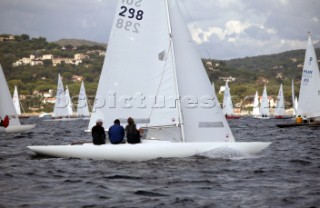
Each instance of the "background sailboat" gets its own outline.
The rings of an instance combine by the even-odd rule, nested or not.
[[[269,118],[270,112],[269,105],[269,101],[267,93],[267,89],[265,85],[264,87],[262,97],[260,105],[259,114],[260,115],[255,118],[265,119],[269,119],[270,117]]]
[[[92,114],[88,129],[91,129],[97,119],[102,119],[108,128],[115,119],[126,120],[129,116],[134,118],[141,127],[145,129],[145,135],[148,140],[144,140],[142,144],[101,145],[97,147],[93,144],[71,145],[29,146],[35,153],[61,157],[70,157],[115,160],[147,160],[162,157],[186,157],[210,151],[216,149],[230,149],[251,154],[256,153],[267,147],[271,143],[253,142],[236,142],[225,118],[199,56],[195,48],[181,15],[179,7],[174,0],[161,0],[157,1],[118,1],[117,11],[109,41],[107,55],[105,59],[98,87],[94,106],[95,110]]]
[[[302,126],[318,126],[320,125],[318,121],[320,116],[320,79],[319,68],[317,59],[313,43],[311,37],[310,32],[309,34],[308,41],[305,56],[303,69],[300,88],[299,97],[299,101],[297,111],[297,116],[301,116],[305,121],[304,123],[279,124],[277,126],[281,128],[289,127]]]
[[[68,113],[68,117],[71,117],[73,114],[73,106],[69,90],[68,86],[66,86],[65,95],[67,106]]]
[[[13,98],[12,98],[15,109],[19,118],[29,118],[29,116],[23,115],[22,116],[21,109],[21,108],[19,96],[17,86],[15,86],[14,91]]]
[[[77,112],[77,117],[81,117],[85,118],[90,116],[88,104],[87,97],[85,89],[84,82],[82,81],[81,85],[78,99]]]
[[[252,115],[255,117],[260,115],[259,104],[259,100],[258,91],[256,91],[254,98],[253,104],[253,108]]]
[[[319,68],[314,46],[312,42],[311,35],[309,34],[307,47],[305,57],[302,76],[299,95],[299,104],[297,114],[302,116],[305,119],[316,118],[320,116],[320,81]]]
[[[286,118],[285,106],[284,102],[283,87],[281,83],[279,90],[277,98],[277,104],[275,110],[275,114],[274,112],[275,118],[281,119],[279,118]]]
[[[0,133],[19,133],[24,131],[28,131],[36,126],[32,124],[30,125],[21,125],[21,124],[14,106],[12,99],[2,68],[1,64],[0,66],[0,115],[1,119],[5,119],[3,118],[8,115],[10,119],[9,122],[9,126],[5,128],[1,126],[0,127]]]
[[[14,91],[13,98],[12,98],[14,106],[18,116],[22,115],[21,114],[21,111],[19,97],[18,93],[17,86],[15,86]]]
[[[223,111],[223,113],[227,119],[233,119],[240,118],[240,116],[238,116],[234,115],[234,112],[232,100],[230,92],[230,89],[228,85],[228,83],[226,80],[224,95],[222,107]]]
[[[60,74],[58,74],[58,82],[57,86],[56,99],[54,107],[53,116],[52,114],[53,119],[47,120],[44,121],[71,121],[77,119],[75,118],[71,118],[71,116],[72,106],[70,111],[70,103],[71,101],[68,88],[67,88],[66,92],[68,93],[65,93],[63,83]]]

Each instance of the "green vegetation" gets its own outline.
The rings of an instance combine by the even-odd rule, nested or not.
[[[80,82],[71,80],[73,75],[83,76],[88,96],[93,101],[101,71],[104,58],[96,51],[105,51],[106,46],[89,41],[79,40],[70,40],[66,39],[52,43],[48,42],[45,37],[34,38],[30,38],[29,35],[23,34],[19,36],[14,36],[14,40],[0,42],[0,61],[10,88],[13,92],[14,85],[18,86],[20,95],[24,95],[27,98],[21,102],[27,112],[29,108],[44,108],[38,111],[52,111],[52,104],[40,104],[41,96],[36,94],[35,91],[42,93],[47,92],[51,89],[55,92],[56,88],[58,73],[62,74],[64,85],[68,85],[71,95],[77,95],[80,88]],[[203,62],[210,80],[215,83],[215,89],[217,93],[220,87],[226,83],[218,78],[232,76],[237,80],[229,83],[234,102],[235,103],[242,101],[247,102],[251,102],[256,89],[261,95],[264,83],[268,86],[268,94],[272,96],[277,96],[278,90],[281,83],[284,85],[284,94],[287,101],[287,105],[291,105],[291,80],[295,79],[295,94],[298,96],[304,55],[304,50],[295,50],[277,54],[229,60],[227,61],[203,59]],[[52,60],[43,60],[43,64],[34,66],[28,65],[13,66],[13,63],[25,57],[32,55],[36,57],[40,57],[47,54],[51,54],[55,57],[66,58],[73,58],[75,54],[82,54],[88,56],[79,65],[74,65],[63,62],[54,66]],[[317,48],[317,54],[320,58],[320,50]],[[222,95],[218,95],[219,100],[222,101]],[[10,35],[0,35],[2,38]]]

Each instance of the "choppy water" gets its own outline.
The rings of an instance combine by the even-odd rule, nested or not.
[[[29,133],[6,135],[0,135],[0,207],[311,207],[320,207],[320,128],[304,128],[280,129],[275,126],[275,122],[288,122],[288,120],[258,120],[247,118],[229,121],[237,141],[273,141],[272,145],[256,157],[251,157],[227,159],[221,158],[193,157],[182,159],[160,159],[144,162],[120,162],[49,158],[34,156],[32,152],[26,148],[27,145],[56,144],[66,144],[73,141],[84,140],[90,141],[90,136],[81,131],[86,128],[88,121],[62,122],[43,122],[37,118],[31,118],[22,121],[26,123],[37,123],[37,127]]]

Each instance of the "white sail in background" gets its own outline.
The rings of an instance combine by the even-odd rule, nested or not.
[[[18,86],[15,86],[14,91],[13,98],[13,102],[15,109],[17,113],[17,115],[21,115],[21,110],[19,98],[17,87]]]
[[[295,97],[294,104],[295,109],[294,109],[296,113],[298,111],[298,99],[299,98]],[[298,114],[296,114],[296,115],[297,115]]]
[[[297,112],[297,115],[301,115],[304,118],[320,117],[320,83],[319,68],[317,59],[313,43],[310,34],[309,34],[307,46],[305,56],[303,69],[300,88],[299,97],[299,104]]]
[[[256,91],[253,104],[253,110],[252,114],[253,116],[257,116],[260,115],[259,105],[259,101],[258,92]]]
[[[86,92],[83,80],[81,84],[78,100],[77,111],[77,116],[80,117],[88,117],[90,116],[88,104]]]
[[[57,86],[56,99],[54,107],[53,117],[68,117],[69,115],[68,109],[67,107],[68,105],[66,101],[66,98],[63,85],[61,75],[60,77],[60,73],[58,76],[58,82]]]
[[[230,89],[228,85],[228,82],[226,81],[224,94],[223,103],[223,114],[226,115],[232,115],[234,114],[233,105],[230,92]]]
[[[91,129],[97,119],[102,119],[106,126],[110,126],[114,119],[118,118],[123,122],[129,117],[133,117],[138,123],[150,126],[169,126],[176,125],[180,132],[177,138],[187,142],[222,141],[234,141],[233,135],[220,107],[215,94],[212,90],[211,85],[199,56],[195,48],[189,33],[181,16],[180,10],[175,1],[159,0],[161,1],[119,1],[116,18],[114,20],[107,51],[98,87],[94,106],[95,110],[92,114],[88,129]],[[131,14],[127,8],[131,8]]]
[[[9,126],[16,125],[20,125],[20,121],[18,117],[17,113],[13,104],[11,95],[8,87],[7,82],[5,78],[4,73],[0,64],[0,97],[1,95],[0,102],[0,115],[1,119],[5,119],[4,118],[7,114],[10,118],[10,121]]]
[[[68,116],[72,116],[73,114],[73,106],[69,90],[68,86],[66,86],[65,95],[67,105],[68,115]]]
[[[277,116],[281,116],[285,115],[285,106],[284,102],[283,87],[281,83],[277,98],[277,103],[275,111],[275,115]]]
[[[269,102],[267,92],[266,86],[264,86],[264,88],[261,101],[260,106],[260,115],[263,116],[268,116],[270,115]]]

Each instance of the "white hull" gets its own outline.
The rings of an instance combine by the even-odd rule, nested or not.
[[[270,117],[266,117],[258,116],[254,116],[254,118],[261,119],[270,119]]]
[[[19,133],[23,132],[28,131],[36,126],[34,125],[36,124],[33,124],[29,125],[17,125],[9,126],[6,128],[0,127],[0,133]]]
[[[266,142],[197,142],[183,143],[160,141],[144,141],[143,143],[134,145],[130,144],[125,144],[113,145],[109,144],[101,145],[94,145],[91,143],[86,143],[78,145],[59,145],[37,146],[28,146],[29,149],[40,155],[45,155],[54,157],[69,158],[76,158],[87,159],[102,160],[125,161],[144,161],[159,158],[182,158],[202,154],[216,149],[227,148],[243,154],[255,154],[268,147],[272,143]]]

